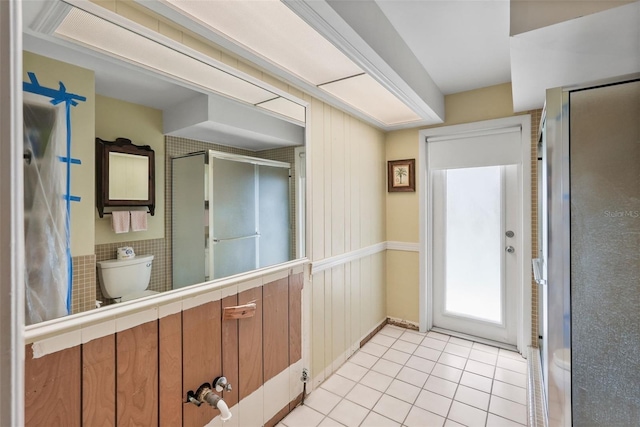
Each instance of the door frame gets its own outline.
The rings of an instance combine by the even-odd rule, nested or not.
[[[531,163],[532,159],[531,126],[531,116],[527,114],[503,118],[421,130],[419,134],[418,152],[419,156],[418,166],[419,220],[419,321],[420,331],[425,332],[433,328],[433,270],[431,253],[433,248],[432,219],[431,209],[427,209],[427,203],[431,205],[433,196],[427,168],[428,147],[426,142],[428,137],[451,136],[473,132],[491,131],[520,125],[521,158],[518,164],[518,181],[521,197],[518,201],[519,209],[522,214],[519,219],[522,236],[515,249],[522,255],[519,259],[519,282],[516,299],[518,303],[517,310],[517,349],[521,354],[526,355],[525,349],[531,345],[531,258]]]
[[[0,1],[0,94],[0,196],[0,217],[1,221],[0,230],[0,302],[0,381],[0,425],[24,425],[24,360],[25,356],[24,333],[24,257],[23,166],[22,63],[22,4],[20,0]]]

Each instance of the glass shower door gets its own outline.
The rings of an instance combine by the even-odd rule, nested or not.
[[[263,267],[282,263],[294,258],[296,254],[291,254],[291,241],[289,197],[290,187],[289,176],[290,170],[287,168],[263,165],[258,165],[259,201],[259,229],[260,233],[259,246],[259,267]]]
[[[213,279],[229,276],[257,268],[257,251],[260,237],[256,225],[256,177],[255,164],[214,157],[210,152],[209,172],[210,180],[210,195],[209,199],[214,209],[210,209],[210,221],[211,225],[209,246],[212,256],[210,271]]]

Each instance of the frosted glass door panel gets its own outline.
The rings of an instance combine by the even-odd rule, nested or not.
[[[213,256],[213,275],[214,279],[252,270],[256,268],[257,238],[256,231],[256,188],[255,165],[248,163],[211,157],[212,199],[211,203],[213,214],[212,238]]]
[[[174,289],[205,281],[205,227],[207,221],[204,208],[204,183],[203,176],[204,154],[172,159],[172,170],[173,178],[172,197],[173,203],[172,216],[172,231],[173,285]]]
[[[259,229],[260,233],[259,246],[259,267],[268,266],[288,261],[293,258],[291,251],[290,215],[289,210],[289,169],[285,168],[260,165],[258,169],[259,177]]]
[[[456,314],[498,323],[502,322],[502,231],[503,227],[502,210],[502,189],[501,166],[446,170],[446,201],[445,312]]]
[[[573,426],[637,426],[640,418],[640,209],[640,81],[570,93],[570,215],[571,235],[570,244],[571,348],[570,359],[563,362],[571,369],[571,394]]]
[[[220,241],[214,244],[214,275],[213,279],[221,278],[249,271],[256,268],[256,236],[249,238],[237,240]]]
[[[255,220],[256,216],[255,199],[255,173],[253,164],[221,159],[213,158],[212,174],[213,202],[214,209],[213,236],[217,239],[234,239],[256,234]]]

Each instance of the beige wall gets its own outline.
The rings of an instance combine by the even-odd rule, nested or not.
[[[146,240],[164,238],[164,188],[165,184],[164,169],[164,136],[162,132],[162,111],[147,107],[103,96],[96,95],[95,136],[104,140],[113,141],[118,137],[130,139],[135,145],[150,145],[155,152],[155,187],[156,207],[154,216],[148,215],[148,227],[147,231],[134,232],[115,234],[111,227],[111,215],[106,215],[100,219],[96,209],[92,215],[95,219],[95,245],[101,244],[130,241]]]
[[[386,299],[388,316],[394,318],[415,323],[419,323],[419,258],[416,252],[388,250],[387,254]],[[446,96],[445,101],[446,122],[437,126],[444,126],[514,116],[511,89],[512,84],[508,83]],[[386,193],[387,225],[387,241],[419,243],[418,226],[420,180],[416,179],[416,193]],[[418,163],[419,128],[389,132],[386,136],[386,160],[407,159],[415,158]]]
[[[564,0],[510,0],[510,35],[513,36],[519,34],[584,16],[600,12],[608,9],[621,6],[633,2],[633,0],[594,0],[586,1]]]
[[[58,88],[60,82],[64,83],[67,92],[87,97],[86,102],[79,102],[77,106],[71,108],[71,147],[72,157],[81,160],[81,165],[71,165],[71,195],[81,197],[81,202],[71,202],[71,253],[73,257],[94,254],[94,226],[93,213],[95,209],[94,146],[94,121],[95,99],[94,95],[95,79],[93,71],[68,64],[27,52],[23,52],[23,80],[28,81],[27,72],[34,72],[40,84],[45,87]]]

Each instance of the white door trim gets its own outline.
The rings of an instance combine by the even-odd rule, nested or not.
[[[431,137],[447,137],[459,134],[496,130],[517,126],[521,127],[521,160],[518,166],[518,180],[521,192],[521,198],[519,202],[522,236],[516,249],[521,254],[519,270],[521,277],[518,295],[518,304],[517,347],[521,354],[531,343],[531,195],[531,115],[520,115],[506,118],[420,130],[419,135],[418,149],[419,155],[418,165],[419,195],[419,255],[420,259],[419,270],[419,325],[421,331],[428,331],[433,327],[432,298],[433,293],[431,255],[431,214],[426,207],[432,203],[432,196],[427,173],[427,149],[426,138]]]
[[[24,259],[24,245],[23,182],[22,178],[23,160],[22,151],[23,131],[22,98],[22,5],[20,1],[0,1],[0,94],[0,161],[0,242],[0,339],[0,420],[0,425],[15,426],[24,425]]]

